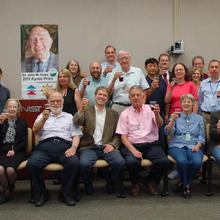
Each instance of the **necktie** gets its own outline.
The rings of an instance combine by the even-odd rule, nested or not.
[[[167,74],[165,74],[167,73],[163,74],[163,78],[167,86],[168,86]]]
[[[37,61],[37,68],[38,66],[37,71],[38,72],[42,72],[42,67],[43,63],[39,61],[38,63]]]

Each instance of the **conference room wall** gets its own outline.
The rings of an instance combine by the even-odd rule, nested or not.
[[[115,46],[118,50],[125,49],[130,51],[132,56],[132,65],[143,68],[145,59],[151,57],[158,57],[159,54],[166,51],[174,43],[173,14],[173,0],[80,0],[18,0],[0,0],[0,25],[1,29],[0,40],[0,66],[3,70],[4,76],[4,83],[11,91],[11,96],[21,98],[21,65],[20,60],[21,56],[20,39],[20,24],[58,24],[59,40],[59,67],[63,69],[69,59],[74,58],[79,61],[82,70],[88,72],[90,62],[96,60],[102,62],[104,59],[104,49],[106,45],[111,44]],[[207,64],[211,58],[220,58],[219,44],[220,28],[219,24],[220,18],[219,7],[220,9],[220,0],[214,0],[210,1],[202,0],[179,0],[179,26],[178,39],[183,40],[185,47],[185,53],[181,55],[175,55],[171,57],[171,66],[177,61],[183,62],[190,68],[192,57],[196,55],[203,55]]]

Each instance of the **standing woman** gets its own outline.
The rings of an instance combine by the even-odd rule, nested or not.
[[[6,105],[7,113],[2,113],[0,116],[0,183],[2,186],[4,191],[0,197],[0,204],[7,202],[10,198],[10,196],[14,189],[14,185],[16,178],[16,169],[21,162],[25,160],[27,155],[25,151],[27,144],[27,121],[18,117],[18,113],[20,112],[21,106],[18,100],[11,98],[7,100]]]
[[[181,105],[180,104],[180,100],[181,96],[187,94],[191,94],[195,97],[196,101],[195,105],[193,107],[193,112],[196,113],[198,112],[198,94],[195,86],[193,82],[189,81],[188,71],[185,65],[181,63],[178,63],[174,65],[171,76],[171,83],[168,85],[166,94],[165,99],[165,103],[170,104],[171,104],[170,109],[170,114],[174,113],[176,108],[181,109],[182,109]],[[170,115],[166,115],[167,118]],[[175,82],[174,78],[176,78]]]
[[[66,67],[66,70],[67,68],[70,72],[71,73],[73,82],[76,84],[76,85],[78,89],[81,79],[86,77],[86,73],[84,72],[80,72],[80,68],[79,63],[75,60],[73,59],[69,61]]]
[[[71,74],[68,69],[63,69],[59,72],[56,88],[56,90],[62,94],[64,99],[63,110],[65,112],[69,113],[73,115],[81,108],[81,97],[79,91],[73,83]]]
[[[173,136],[169,143],[168,153],[176,160],[179,174],[181,179],[181,181],[176,184],[175,188],[183,188],[184,196],[187,200],[191,198],[191,187],[190,187],[192,180],[195,175],[200,169],[202,165],[203,153],[201,149],[202,145],[205,144],[205,133],[204,124],[202,116],[193,113],[192,110],[196,102],[195,98],[191,94],[187,94],[182,96],[180,101],[183,111],[179,114],[175,112],[171,117],[168,124],[164,130],[166,135],[173,135]]]
[[[200,83],[202,79],[202,69],[199,67],[194,67],[190,72],[190,80],[195,84],[197,92],[198,93],[200,87]]]

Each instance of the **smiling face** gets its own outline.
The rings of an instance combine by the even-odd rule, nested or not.
[[[185,78],[185,76],[186,72],[184,66],[181,64],[177,64],[175,67],[174,71],[175,77],[179,80],[181,80]]]
[[[108,96],[109,97],[107,92],[106,89],[99,89],[95,95],[95,99],[96,105],[100,107],[104,107],[106,104],[108,100]]]
[[[192,112],[193,104],[191,100],[192,99],[187,98],[183,99],[183,100],[181,104],[182,108],[184,113],[188,113]]]
[[[29,43],[30,49],[34,57],[40,60],[40,61],[44,61],[49,55],[50,49],[53,41],[50,36],[48,32],[48,31],[43,28],[38,26],[39,27],[35,27],[30,31],[29,38]]]
[[[160,57],[159,63],[160,69],[167,70],[169,69],[170,63],[169,57],[165,55],[164,55]]]
[[[116,52],[114,48],[112,47],[108,47],[105,52],[105,56],[108,63],[113,64],[114,64],[116,55]]]
[[[214,61],[210,63],[208,69],[210,73],[211,77],[216,78],[220,77],[219,76],[220,68],[220,64],[216,61]]]
[[[152,77],[156,76],[157,72],[158,72],[159,68],[157,63],[149,63],[145,66],[145,70],[148,72],[146,73]]]
[[[68,66],[68,69],[74,78],[77,74],[79,69],[79,68],[77,63],[73,60],[71,60]]]
[[[51,94],[49,98],[49,103],[50,109],[53,114],[58,115],[61,113],[63,106],[63,99],[62,95],[58,92],[55,92]]]
[[[126,51],[122,51],[118,56],[118,61],[121,66],[123,72],[125,72],[125,73],[129,71],[130,69],[130,64],[131,58],[128,52]]]
[[[69,77],[65,74],[61,72],[60,72],[58,76],[59,84],[60,82],[61,87],[65,87],[69,85],[69,81],[70,81]]]
[[[16,117],[18,112],[18,105],[16,101],[12,100],[8,102],[7,107],[7,112],[9,113],[9,117],[12,118]]]
[[[196,70],[192,73],[192,81],[195,82],[199,82],[201,79],[201,74],[199,70],[198,69]]]
[[[138,109],[142,107],[144,100],[144,94],[142,90],[134,88],[135,89],[131,89],[129,93],[129,98],[131,103],[135,109]]]
[[[200,58],[196,58],[193,63],[193,67],[200,67],[202,70],[204,68],[204,64],[202,59]]]
[[[102,70],[100,63],[96,62],[92,62],[90,65],[90,73],[93,78],[93,79],[98,80],[100,79],[101,72]]]

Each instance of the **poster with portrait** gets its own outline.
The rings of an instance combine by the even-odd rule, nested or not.
[[[46,99],[45,94],[51,92],[52,89],[55,89],[56,85],[57,78],[58,72],[58,25],[41,24],[37,25],[30,24],[28,25],[20,25],[21,37],[21,73],[22,99]]]

